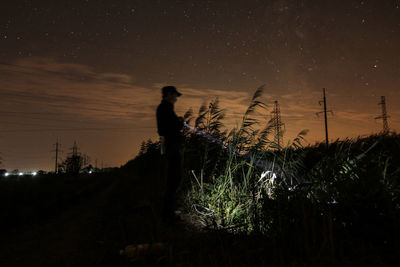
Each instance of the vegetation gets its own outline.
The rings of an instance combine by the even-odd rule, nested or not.
[[[223,130],[224,111],[219,108],[217,98],[208,105],[203,105],[194,119],[192,111],[188,111],[184,118],[189,122],[193,121],[196,128],[218,139],[221,143],[211,141],[198,134],[186,130],[185,172],[187,184],[184,185],[183,198],[184,207],[189,214],[206,228],[223,230],[234,233],[259,233],[268,237],[271,242],[281,249],[280,254],[296,252],[298,256],[303,256],[317,261],[333,255],[345,257],[353,253],[356,248],[381,255],[398,247],[399,204],[400,158],[400,137],[396,134],[384,134],[355,139],[337,140],[327,148],[324,143],[311,146],[304,146],[305,130],[283,148],[278,147],[271,135],[272,122],[261,122],[252,117],[255,110],[267,108],[259,99],[263,88],[259,88],[254,95],[240,125],[231,131]],[[155,162],[147,159],[158,156],[158,142],[150,142],[144,144],[141,152],[137,158],[131,162]]]
[[[167,249],[160,255],[144,255],[133,264],[147,264],[207,265],[218,266],[239,263],[250,265],[311,266],[344,265],[348,266],[392,265],[399,247],[400,199],[400,136],[395,133],[335,141],[327,148],[324,144],[304,145],[305,130],[283,147],[278,147],[272,133],[272,121],[257,121],[252,115],[258,109],[266,112],[267,106],[259,101],[262,91],[261,87],[255,93],[239,125],[230,131],[223,128],[224,110],[220,108],[218,99],[201,106],[196,114],[190,109],[185,115],[185,120],[216,140],[185,129],[184,183],[181,191],[182,207],[186,217],[207,232],[187,233],[182,228],[170,229],[157,220],[161,204],[151,202],[161,200],[164,162],[159,150],[159,142],[150,140],[143,143],[137,157],[111,173],[40,175],[34,178],[25,176],[0,179],[0,206],[2,213],[1,228],[5,232],[15,228],[15,232],[28,224],[40,223],[60,213],[92,199],[84,211],[105,205],[106,211],[100,208],[89,217],[92,232],[87,244],[93,245],[98,236],[103,236],[102,242],[91,255],[81,255],[79,260],[86,259],[93,263],[101,254],[110,264],[129,266],[117,252],[127,245],[141,243],[162,242]]]

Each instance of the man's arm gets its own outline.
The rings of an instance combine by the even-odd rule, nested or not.
[[[179,118],[174,112],[172,108],[168,108],[160,107],[157,111],[157,118],[158,132],[160,136],[171,137],[178,136],[180,131],[183,127],[183,118]]]

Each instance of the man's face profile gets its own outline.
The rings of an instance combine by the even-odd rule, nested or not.
[[[177,101],[178,95],[174,92],[170,92],[166,94],[165,100],[166,100],[171,103],[173,104]]]

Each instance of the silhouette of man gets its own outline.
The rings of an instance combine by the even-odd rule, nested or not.
[[[157,119],[158,134],[160,135],[161,145],[165,147],[165,153],[167,161],[167,177],[166,188],[164,198],[164,208],[163,212],[164,217],[167,221],[176,220],[176,216],[173,211],[176,207],[176,192],[181,180],[182,152],[182,145],[183,137],[181,133],[183,126],[183,118],[176,115],[174,111],[174,104],[181,95],[174,86],[166,86],[162,88],[162,100],[157,109],[156,115]],[[163,152],[163,148],[161,148],[162,154]]]

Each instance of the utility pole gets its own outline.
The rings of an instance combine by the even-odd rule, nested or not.
[[[272,120],[274,124],[275,137],[275,141],[279,151],[281,148],[281,141],[282,143],[281,137],[283,137],[282,125],[283,127],[284,125],[284,123],[282,123],[280,111],[280,107],[278,103],[278,101],[274,101],[274,108],[272,112],[271,113]]]
[[[327,148],[329,146],[328,131],[327,113],[330,112],[333,116],[333,112],[331,110],[327,110],[326,94],[325,90],[327,89],[323,88],[323,100],[318,102],[320,106],[323,101],[324,107],[324,111],[318,112],[316,114],[317,116],[322,113],[324,113],[325,125],[325,132],[326,142],[326,146]]]
[[[51,151],[56,153],[55,162],[55,172],[57,175],[58,171],[58,153],[61,152],[63,152],[58,149],[62,146],[61,145],[58,141],[58,137],[56,143],[57,144],[52,144],[56,146],[55,150],[53,150]]]
[[[382,115],[375,118],[376,119],[382,119],[383,123],[383,134],[388,134],[389,132],[389,128],[387,119],[391,117],[387,115],[386,105],[385,96],[381,96],[381,102],[377,104],[380,105],[381,105]]]

